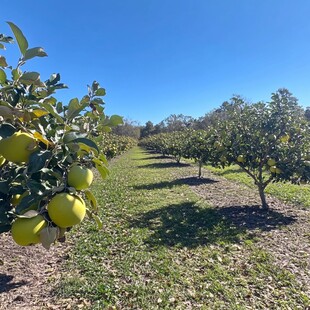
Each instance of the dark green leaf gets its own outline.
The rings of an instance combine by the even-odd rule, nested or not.
[[[15,38],[17,42],[22,55],[25,55],[26,51],[28,48],[28,43],[25,37],[22,32],[15,24],[11,22],[7,22],[11,28],[12,32],[13,31]]]
[[[63,109],[62,102],[57,102],[56,109],[57,113],[62,113],[63,111]]]
[[[28,173],[32,174],[44,168],[46,161],[52,157],[52,152],[48,151],[43,151],[45,152],[38,151],[40,152],[35,152],[31,154],[28,166]]]
[[[11,136],[12,135],[16,132],[16,128],[12,125],[8,123],[5,123],[0,126],[0,135],[2,138],[6,138]]]
[[[60,75],[59,73],[55,74],[55,73],[51,75],[49,79],[46,83],[48,85],[53,85],[57,84],[58,81],[59,83],[60,79]]]
[[[23,198],[19,204],[17,205],[15,210],[17,214],[22,214],[20,213],[29,207],[33,205],[35,205],[40,202],[40,197],[32,195],[28,195],[24,197]]]
[[[11,229],[11,225],[0,225],[0,234],[6,232],[7,232]]]
[[[0,181],[0,192],[6,194],[8,194],[9,190],[9,186],[8,181]]]

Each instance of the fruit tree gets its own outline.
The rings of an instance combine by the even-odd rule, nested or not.
[[[58,239],[63,239],[67,229],[81,222],[86,214],[95,220],[100,228],[101,222],[97,215],[97,203],[95,197],[89,189],[93,179],[92,168],[96,168],[104,179],[108,175],[107,161],[92,137],[111,131],[111,127],[122,123],[122,118],[116,115],[108,117],[104,114],[104,102],[101,97],[105,95],[105,90],[95,80],[88,88],[88,92],[81,100],[74,98],[65,106],[54,97],[54,93],[59,89],[67,88],[66,84],[60,83],[60,75],[53,73],[46,81],[41,80],[40,72],[26,71],[22,70],[24,64],[35,57],[43,57],[47,56],[46,52],[40,47],[29,48],[27,40],[21,30],[13,22],[8,22],[17,43],[21,54],[16,67],[9,66],[5,56],[0,56],[0,162],[1,166],[0,179],[0,232],[11,231],[13,239],[20,245],[27,245],[41,243],[45,248],[49,248]],[[5,51],[5,46],[13,42],[13,37],[0,35],[0,48]]]
[[[298,183],[309,182],[310,178],[309,158],[310,140],[310,128],[309,123],[306,119],[304,111],[298,104],[296,99],[287,89],[280,89],[272,94],[270,102],[266,103],[260,102],[253,104],[249,104],[239,97],[233,97],[231,103],[226,103],[222,105],[221,110],[222,117],[218,125],[221,133],[221,143],[225,146],[221,154],[225,159],[227,164],[235,163],[251,177],[258,188],[263,208],[268,209],[268,205],[265,195],[265,189],[270,182],[287,181]]]

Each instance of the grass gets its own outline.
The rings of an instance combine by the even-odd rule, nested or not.
[[[255,245],[256,237],[247,230],[236,226],[215,209],[210,207],[185,184],[173,177],[175,169],[183,169],[174,164],[164,162],[159,157],[146,153],[139,148],[135,148],[111,164],[111,175],[104,181],[98,179],[92,188],[101,206],[101,217],[104,223],[104,229],[98,232],[93,222],[87,221],[71,232],[69,240],[75,243],[67,261],[65,275],[55,289],[55,293],[59,298],[72,299],[72,308],[100,309],[305,309],[309,303],[309,299],[295,280],[294,275],[274,265],[272,256]]]
[[[286,182],[278,182],[276,183],[270,183],[266,189],[266,193],[279,198],[284,201],[305,207],[310,207],[310,184],[303,185],[299,185],[293,184]],[[233,180],[245,184],[253,189],[257,187],[254,184],[253,179],[240,169],[237,165],[227,167],[223,168],[215,168],[211,166],[206,166],[207,169],[230,180]]]

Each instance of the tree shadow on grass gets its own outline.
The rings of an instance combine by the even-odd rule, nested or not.
[[[131,227],[148,228],[152,233],[145,242],[151,247],[162,246],[173,247],[175,246],[193,248],[200,246],[222,242],[227,243],[236,243],[240,242],[240,236],[247,232],[249,238],[253,238],[258,231],[269,231],[284,225],[291,225],[296,219],[271,210],[267,212],[263,210],[258,206],[235,206],[220,208],[202,208],[196,205],[194,201],[180,204],[174,204],[142,214],[130,222]]]
[[[2,273],[0,273],[0,294],[22,286],[27,284],[27,282],[23,280],[24,281],[16,282],[12,282],[13,278],[15,278],[11,275],[7,275]]]
[[[145,157],[141,158],[134,158],[134,160],[138,161],[142,160],[146,160],[161,159],[166,159],[169,157],[165,156],[158,154],[159,155]],[[147,155],[147,153],[144,154]]]
[[[164,162],[162,163],[155,163],[143,165],[137,166],[140,168],[157,168],[155,169],[162,168],[170,168],[187,167],[191,165],[186,163],[168,162]]]
[[[192,186],[197,186],[205,184],[210,184],[218,182],[218,181],[211,179],[207,178],[189,177],[185,177],[187,178],[183,178],[177,179],[173,181],[165,181],[157,183],[152,183],[141,185],[134,186],[135,191],[136,190],[149,190],[167,188],[171,188],[175,186],[187,185]]]

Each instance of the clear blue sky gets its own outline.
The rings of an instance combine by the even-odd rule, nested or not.
[[[0,33],[12,35],[6,21],[12,21],[22,29],[31,47],[40,46],[48,53],[48,57],[31,60],[25,69],[40,72],[43,80],[47,79],[51,73],[60,73],[64,83],[68,84],[69,89],[60,91],[54,96],[65,103],[75,96],[81,99],[86,92],[86,86],[96,79],[106,90],[106,115],[118,114],[143,125],[149,120],[156,124],[171,114],[181,114],[198,117],[217,107],[234,94],[239,94],[254,102],[261,100],[269,101],[271,92],[285,86],[299,99],[299,103],[304,106],[310,106],[310,0],[115,0],[77,1],[67,0],[41,1],[37,0],[25,1],[1,0],[1,14]],[[17,62],[17,45],[8,47],[5,55],[14,59],[13,65]]]

